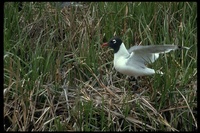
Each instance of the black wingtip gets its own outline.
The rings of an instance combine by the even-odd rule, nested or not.
[[[185,49],[189,50],[190,48],[189,47],[179,46],[178,45],[178,49]]]

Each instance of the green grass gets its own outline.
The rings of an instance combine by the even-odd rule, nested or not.
[[[196,97],[197,86],[197,3],[193,2],[102,2],[82,3],[83,6],[73,6],[61,9],[53,3],[23,2],[23,9],[18,13],[18,2],[6,2],[4,5],[4,130],[7,131],[193,131],[197,130],[197,95]],[[116,72],[113,68],[113,51],[108,48],[102,48],[101,44],[115,35],[120,36],[123,40],[127,47],[138,44],[142,45],[155,44],[159,45],[168,44],[175,44],[190,47],[189,50],[176,51],[163,55],[154,63],[148,65],[152,68],[163,71],[164,75],[157,74],[150,76],[140,77],[139,82],[140,86],[138,90],[134,91],[126,76]]]

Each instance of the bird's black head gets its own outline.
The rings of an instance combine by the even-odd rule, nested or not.
[[[105,43],[101,46],[108,46],[114,49],[114,53],[117,53],[122,43],[122,40],[118,37],[112,37],[114,38],[110,39],[110,41],[106,43]]]

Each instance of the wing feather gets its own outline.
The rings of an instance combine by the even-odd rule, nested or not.
[[[171,51],[172,50],[174,50],[184,48],[188,48],[186,47],[182,47],[175,45],[149,45],[147,46],[135,46],[131,47],[128,51],[129,53],[133,52],[138,53],[140,52],[144,54],[147,53],[167,53]]]

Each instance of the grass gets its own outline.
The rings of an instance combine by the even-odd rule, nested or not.
[[[193,2],[115,2],[81,3],[83,6],[72,6],[64,8],[59,8],[56,3],[22,2],[23,6],[21,11],[18,10],[19,3],[15,2],[6,2],[4,5],[4,130],[7,131],[197,131],[197,95],[196,97],[197,86],[197,3]],[[100,47],[102,43],[108,40],[115,35],[120,36],[123,40],[127,47],[138,44],[142,45],[155,44],[159,45],[168,44],[175,44],[190,47],[190,50],[175,51],[161,56],[154,64],[148,64],[154,69],[163,71],[165,75],[156,74],[152,76],[140,77],[140,87],[134,91],[126,76],[116,72],[113,68],[113,50]]]

